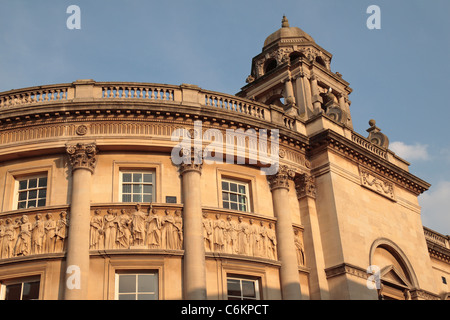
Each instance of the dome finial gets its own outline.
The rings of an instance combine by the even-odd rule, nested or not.
[[[285,15],[283,15],[282,24],[283,29],[285,27],[289,27],[289,22]]]

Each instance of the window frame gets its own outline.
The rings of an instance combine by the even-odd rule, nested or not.
[[[10,285],[22,284],[21,285],[21,296],[19,300],[23,300],[23,293],[24,283],[31,283],[38,282],[39,284],[39,290],[37,299],[29,299],[32,300],[40,300],[41,297],[42,287],[41,277],[38,274],[37,276],[23,277],[19,278],[15,278],[3,280],[0,281],[0,300],[5,300],[6,296],[6,287]]]
[[[221,176],[220,183],[220,204],[222,209],[230,210],[234,210],[242,212],[248,212],[246,213],[252,212],[252,202],[251,185],[251,181],[234,179],[227,176]],[[239,195],[243,195],[239,191],[239,185],[245,186],[245,196],[247,201],[246,206],[246,210],[239,210]],[[231,203],[235,201],[227,200],[223,200],[223,193],[226,192],[229,194],[234,193],[238,195],[238,198],[236,202],[238,205],[238,209],[231,209]],[[222,182],[225,182],[237,184],[238,187],[236,192],[229,190],[223,190]],[[230,202],[230,208],[224,208],[224,201]]]
[[[38,173],[27,175],[20,175],[14,176],[14,185],[13,210],[21,210],[37,208],[43,208],[49,205],[48,203],[49,201],[49,179],[48,172],[41,172],[43,173]],[[19,199],[19,193],[25,191],[26,189],[27,193],[26,203],[28,206],[28,192],[30,189],[34,190],[41,190],[45,188],[41,188],[40,189],[38,184],[36,188],[27,188],[23,190],[19,190],[20,181],[35,179],[38,179],[38,183],[40,178],[44,178],[44,176],[47,180],[45,187],[46,192],[45,199],[45,206],[37,206],[39,198],[37,193],[36,203],[36,207],[31,207],[19,208],[19,202],[23,201]],[[28,186],[29,181],[26,185]]]
[[[143,174],[150,173],[152,174],[152,179],[151,183],[150,183],[152,187],[151,202],[155,202],[156,198],[156,168],[137,169],[139,168],[133,169],[127,169],[123,168],[119,170],[119,188],[118,197],[119,202],[124,203],[150,203],[148,202],[141,201],[139,202],[133,201],[133,195],[139,193],[134,193],[132,189],[130,194],[132,198],[130,202],[123,201],[123,185],[124,183],[123,178],[123,174],[128,173],[132,174],[137,173]],[[144,192],[142,188],[141,196],[143,201]],[[139,183],[129,182],[132,186]],[[143,180],[140,184],[143,186],[145,184]]]
[[[261,278],[257,277],[250,277],[238,275],[227,275],[226,282],[226,297],[228,301],[230,297],[237,298],[239,299],[232,299],[235,300],[252,300],[254,301],[261,300],[261,291],[260,286]],[[240,286],[241,295],[239,296],[233,295],[229,295],[228,286],[228,280],[239,280]],[[245,281],[251,282],[254,284],[255,292],[255,298],[249,297],[247,297],[243,295],[244,293],[242,287],[242,282]]]
[[[134,292],[135,298],[137,298],[138,293],[139,294],[137,286],[138,284],[138,275],[154,275],[156,280],[156,284],[155,285],[156,291],[154,292],[156,296],[156,300],[160,300],[160,274],[159,270],[116,270],[115,275],[114,281],[115,285],[114,286],[114,300],[119,300],[119,295],[123,294],[126,295],[132,295],[133,293],[119,293],[119,286],[120,276],[127,275],[131,275],[136,276],[136,291]],[[141,293],[147,294],[150,292],[142,292]],[[133,300],[139,300],[135,299]]]

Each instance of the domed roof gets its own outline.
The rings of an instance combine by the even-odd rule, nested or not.
[[[264,43],[264,48],[276,41],[283,39],[292,39],[295,43],[295,39],[299,39],[299,42],[303,41],[307,41],[314,42],[314,39],[304,31],[297,27],[290,27],[288,20],[285,16],[283,16],[282,23],[282,27],[267,37]]]

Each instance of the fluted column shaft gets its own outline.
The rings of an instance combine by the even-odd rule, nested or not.
[[[288,195],[289,189],[289,179],[292,177],[287,168],[281,166],[280,170],[276,175],[268,176],[272,194],[273,205],[274,213],[277,219],[276,228],[278,251],[278,256],[281,263],[280,272],[280,280],[281,284],[282,298],[288,300],[301,300],[301,292],[298,268],[298,263],[293,230],[292,220],[290,216],[289,199]]]
[[[180,168],[180,172],[182,176],[183,211],[184,249],[184,285],[185,299],[192,300],[206,300],[206,277],[205,254],[202,223],[201,188],[200,184],[202,164],[193,164],[181,164]]]
[[[96,162],[96,148],[95,144],[79,144],[66,147],[72,169],[72,188],[68,237],[66,259],[66,277],[64,295],[64,299],[69,300],[86,300],[88,296],[89,260],[89,242],[90,220],[90,194],[91,176],[94,170]]]

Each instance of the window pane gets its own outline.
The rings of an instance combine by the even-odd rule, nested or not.
[[[31,208],[37,207],[36,206],[36,200],[32,200],[34,201],[30,201],[28,202],[28,206],[26,207]]]
[[[23,181],[19,181],[19,190],[22,190],[27,189],[27,180],[21,180]]]
[[[122,197],[122,202],[131,202],[131,194],[123,194]]]
[[[21,292],[21,288],[22,284],[21,283],[19,284],[7,285],[6,288],[5,300],[20,300]]]
[[[222,192],[222,196],[223,200],[229,200],[228,193],[224,192]]]
[[[142,198],[140,194],[134,194],[133,197],[133,202],[142,202]]]
[[[237,202],[237,194],[235,194],[231,193],[230,196],[230,200],[236,202]]]
[[[232,279],[228,279],[227,282],[227,293],[228,295],[237,296],[241,296],[240,280]]]
[[[134,294],[119,294],[119,300],[136,300],[136,295]]]
[[[143,197],[143,202],[153,202],[152,199],[152,195],[146,194],[144,194]]]
[[[38,202],[38,207],[41,207],[46,205],[46,199],[39,199]]]
[[[234,202],[230,203],[231,207],[231,209],[236,210],[238,209],[238,207],[237,203],[232,203]]]
[[[143,192],[146,193],[147,193],[151,194],[152,192],[152,190],[153,186],[151,185],[143,185]]]
[[[24,192],[19,192],[19,201],[26,200],[27,198],[27,193],[26,191]]]
[[[39,297],[39,282],[31,282],[27,283],[24,283],[23,286],[22,300],[27,300],[38,299]]]
[[[246,193],[245,189],[246,189],[244,185],[239,185],[239,193],[245,194]]]
[[[229,186],[228,182],[222,181],[222,190],[228,191],[229,190]]]
[[[119,275],[119,293],[135,293],[136,291],[136,275]]]
[[[125,193],[131,193],[131,184],[123,184],[122,187],[122,192]]]
[[[28,188],[36,188],[37,186],[37,180],[36,178],[34,179],[29,179],[29,183]]]
[[[131,173],[123,173],[122,177],[122,181],[125,182],[130,182],[132,181],[131,177],[132,177]]]
[[[140,173],[134,173],[133,176],[133,182],[142,182],[142,174]]]
[[[38,198],[46,198],[46,189],[39,189],[38,196]]]
[[[149,183],[153,182],[152,175],[153,174],[144,174],[144,182],[151,182]]]
[[[230,190],[234,192],[237,192],[237,184],[233,183],[230,183]]]
[[[37,197],[37,190],[30,190],[28,193],[28,199],[36,199]]]
[[[26,201],[21,201],[23,202],[19,202],[18,205],[18,209],[22,209],[26,208]]]
[[[39,181],[39,187],[46,187],[47,185],[47,177],[43,177],[45,178],[40,178]]]
[[[248,298],[256,298],[256,295],[255,284],[253,281],[249,281],[243,280],[242,282],[242,286],[243,296],[247,297]]]
[[[141,193],[142,191],[142,185],[140,184],[134,184],[133,187],[133,193]]]
[[[157,279],[155,275],[151,274],[146,274],[148,275],[138,275],[138,292],[152,293],[157,291]]]
[[[247,211],[247,209],[246,205],[239,204],[239,210],[242,211]]]
[[[227,209],[231,208],[229,206],[229,203],[225,201],[223,201],[223,208]]]

